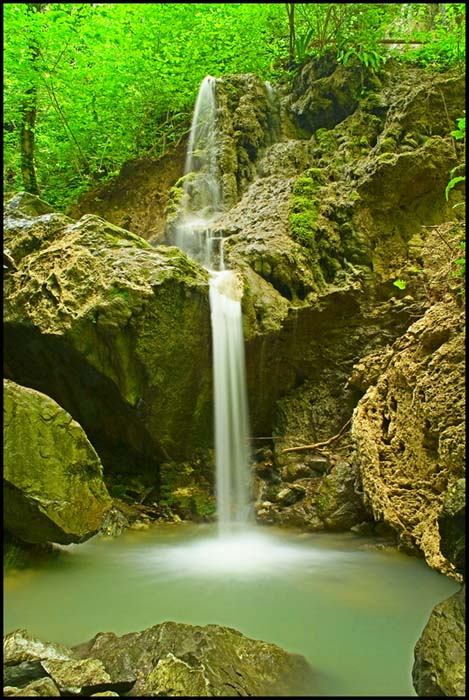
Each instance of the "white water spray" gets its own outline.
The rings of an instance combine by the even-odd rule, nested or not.
[[[250,513],[249,496],[249,484],[248,415],[241,305],[242,282],[236,273],[225,269],[223,251],[223,237],[212,234],[212,225],[223,209],[217,158],[216,105],[215,94],[216,80],[208,75],[202,82],[194,111],[185,166],[185,193],[183,202],[184,212],[177,229],[176,242],[186,253],[210,271],[210,296],[213,354],[214,414],[216,469],[216,498],[219,533],[225,535],[238,529],[248,522]]]

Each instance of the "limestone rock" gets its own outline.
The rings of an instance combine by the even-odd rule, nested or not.
[[[285,652],[275,645],[250,639],[233,629],[212,625],[200,627],[170,622],[165,622],[138,633],[133,633],[118,637],[112,633],[98,634],[91,641],[74,648],[81,658],[98,658],[115,678],[135,675],[136,683],[127,695],[140,696],[161,694],[180,696],[189,695],[223,696],[246,695],[309,695],[312,687],[312,672],[303,657]]]
[[[6,635],[3,642],[3,661],[6,666],[12,666],[26,662],[37,662],[45,659],[52,660],[68,660],[76,658],[72,650],[60,644],[44,641],[30,634],[24,629],[18,629]]]
[[[210,346],[210,322],[207,273],[174,247],[153,248],[142,238],[89,214],[76,223],[62,216],[52,225],[41,218],[31,216],[17,207],[7,208],[5,237],[19,268],[5,282],[4,323],[6,376],[48,394],[69,412],[83,427],[107,471],[124,474],[136,471],[156,483],[161,461],[189,457],[196,446],[207,447],[212,441]]]
[[[437,605],[433,610],[427,623],[415,647],[414,654],[414,662],[412,674],[414,687],[419,696],[448,696],[465,697],[465,586],[460,591]]]
[[[410,326],[406,334],[394,344],[392,358],[375,385],[369,388],[354,412],[352,432],[356,444],[365,500],[371,507],[376,520],[383,519],[399,533],[401,546],[410,551],[422,550],[428,565],[458,578],[453,566],[441,552],[438,520],[443,514],[443,505],[447,494],[465,474],[464,455],[465,436],[464,423],[464,321],[462,312],[455,299],[450,297],[433,305],[423,317]]]
[[[32,389],[20,386],[9,380],[4,380],[4,459],[5,527],[21,540],[32,543],[57,542],[64,544],[82,541],[90,537],[99,530],[104,515],[112,504],[103,480],[102,466],[98,456],[78,423],[52,399]]]
[[[45,677],[29,683],[26,687],[21,688],[21,693],[17,693],[27,696],[31,690],[39,696],[50,697],[60,697],[61,694],[59,689],[50,677]]]
[[[43,667],[59,688],[62,693],[80,694],[82,690],[91,691],[95,688],[98,690],[104,685],[108,685],[111,681],[111,677],[105,670],[103,664],[98,660],[92,659],[68,660],[48,659],[41,662]]]
[[[464,576],[466,563],[465,556],[465,546],[466,524],[465,517],[466,495],[466,482],[465,478],[461,478],[450,485],[445,495],[441,512],[438,521],[438,526],[440,534],[440,549],[444,556],[452,563],[459,574]]]

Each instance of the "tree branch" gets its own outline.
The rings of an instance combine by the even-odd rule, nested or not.
[[[351,421],[352,417],[348,419],[348,420],[337,434],[325,441],[319,442],[312,444],[295,447],[287,448],[281,451],[282,453],[286,453],[298,451],[308,450],[329,445],[331,443],[340,437],[343,433],[345,429]]]

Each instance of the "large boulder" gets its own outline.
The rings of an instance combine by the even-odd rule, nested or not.
[[[119,637],[111,633],[98,634],[89,642],[74,648],[75,653],[82,658],[100,659],[115,681],[134,679],[135,683],[127,695],[134,696],[159,695],[172,696],[240,696],[311,695],[314,679],[312,670],[302,656],[288,653],[276,645],[248,638],[233,629],[216,625],[196,626],[171,622],[164,622],[141,632],[127,634]]]
[[[160,482],[160,462],[190,458],[196,447],[206,448],[212,445],[212,422],[210,328],[207,273],[178,249],[170,247],[153,247],[140,237],[90,214],[76,222],[60,214],[48,213],[35,216],[22,205],[32,197],[16,197],[6,208],[5,239],[18,269],[6,275],[4,290],[5,373],[7,377],[50,395],[81,424],[102,460],[106,474],[138,474],[155,486]]]
[[[4,380],[4,527],[19,539],[29,543],[55,542],[64,544],[85,541],[99,530],[104,516],[111,506],[111,500],[103,481],[103,471],[100,459],[79,424],[51,398],[35,390],[20,386],[9,380]]]
[[[10,686],[4,695],[45,694],[41,689],[47,681],[54,695],[90,695],[122,695],[135,697],[158,696],[196,697],[201,696],[310,696],[314,688],[314,673],[302,655],[288,653],[274,644],[248,638],[236,630],[216,625],[196,626],[172,622],[165,622],[139,632],[118,636],[112,633],[99,633],[92,639],[71,649],[33,636],[23,629],[15,630],[4,637],[4,684]]]
[[[412,673],[414,687],[419,696],[441,697],[439,696],[465,697],[465,585],[461,590],[439,604],[434,608],[426,625],[415,647],[414,654],[414,663]]]

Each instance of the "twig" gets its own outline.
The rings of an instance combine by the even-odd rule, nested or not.
[[[320,447],[325,446],[329,444],[340,437],[343,433],[345,429],[351,421],[352,417],[351,416],[338,433],[334,436],[325,441],[319,442],[312,444],[295,447],[287,448],[281,451],[283,453],[306,450],[313,449]]]

